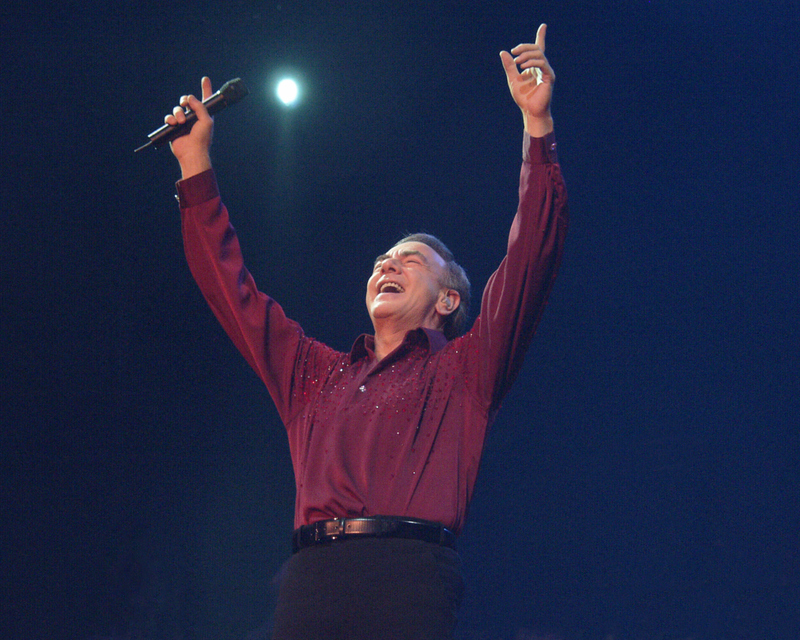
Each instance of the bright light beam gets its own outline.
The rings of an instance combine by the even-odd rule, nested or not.
[[[293,104],[298,100],[299,90],[297,83],[293,79],[286,78],[279,82],[276,89],[276,95],[283,104],[288,106]]]

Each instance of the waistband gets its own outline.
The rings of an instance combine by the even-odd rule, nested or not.
[[[293,532],[293,553],[310,546],[361,537],[378,537],[412,539],[431,543],[455,549],[456,537],[454,533],[439,523],[425,520],[384,516],[344,518],[325,520],[302,526]]]

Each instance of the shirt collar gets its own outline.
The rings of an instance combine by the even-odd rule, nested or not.
[[[442,332],[433,329],[423,328],[418,328],[407,332],[400,347],[407,347],[420,346],[428,351],[431,356],[438,352],[447,344],[448,340]],[[350,363],[352,364],[361,359],[374,356],[374,336],[369,334],[362,334],[355,341],[350,352]]]

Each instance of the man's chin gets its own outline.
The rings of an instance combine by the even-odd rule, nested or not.
[[[392,310],[389,305],[383,304],[379,304],[377,305],[373,305],[370,311],[370,315],[374,318],[378,318],[378,319],[392,316]]]
[[[389,317],[396,313],[397,309],[397,305],[391,300],[374,300],[370,308],[370,315],[373,319],[381,319]]]

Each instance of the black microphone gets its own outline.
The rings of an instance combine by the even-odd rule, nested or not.
[[[226,107],[239,101],[249,93],[240,77],[227,82],[215,93],[202,102],[211,116]],[[197,119],[197,113],[187,108],[185,112],[187,117],[185,123],[174,126],[166,124],[148,135],[149,141],[135,150],[137,152],[151,145],[156,148],[171,141],[189,130]]]

